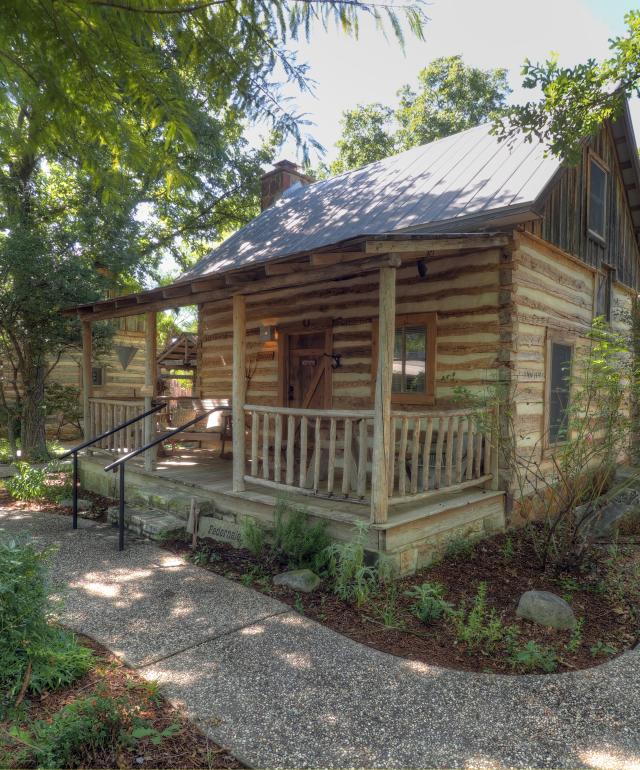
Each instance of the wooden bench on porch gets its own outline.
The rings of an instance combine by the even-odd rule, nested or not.
[[[168,398],[168,408],[162,412],[159,422],[159,434],[175,428],[217,407],[225,407],[224,411],[213,412],[209,417],[168,439],[164,443],[172,447],[188,442],[198,444],[200,448],[208,446],[213,447],[217,439],[220,443],[220,456],[224,456],[226,443],[232,439],[231,422],[231,407],[228,399],[222,399],[187,397]]]

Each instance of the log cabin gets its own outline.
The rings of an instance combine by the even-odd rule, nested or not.
[[[427,564],[448,539],[461,534],[479,536],[502,529],[510,522],[509,479],[500,462],[499,437],[482,428],[455,395],[462,389],[479,393],[494,381],[516,385],[513,407],[519,440],[548,448],[558,441],[568,398],[558,374],[597,314],[616,322],[631,306],[640,286],[640,172],[629,109],[584,143],[581,163],[568,168],[526,139],[501,144],[485,124],[323,181],[314,182],[285,160],[262,178],[262,213],[215,249],[172,285],[75,308],[85,330],[87,373],[93,321],[146,313],[146,382],[141,411],[155,399],[155,316],[160,309],[198,305],[196,397],[201,405],[228,404],[233,448],[231,460],[202,445],[157,458],[151,449],[127,468],[126,502],[169,509],[186,519],[191,500],[220,521],[214,535],[237,544],[243,516],[270,526],[279,497],[305,507],[312,520],[325,520],[332,538],[349,540],[355,522],[368,521],[368,548],[392,557],[402,575]],[[104,459],[96,454],[81,460],[82,484],[104,493],[114,493],[115,477],[103,473]],[[85,389],[87,437],[106,429],[114,418],[95,409],[91,387]],[[155,434],[155,418],[146,418],[146,427],[106,448],[124,453]]]

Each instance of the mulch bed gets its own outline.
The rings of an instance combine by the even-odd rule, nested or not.
[[[358,642],[397,656],[454,669],[517,674],[505,651],[489,654],[469,653],[458,640],[451,622],[440,620],[428,627],[410,612],[412,600],[404,595],[405,591],[426,581],[444,585],[446,600],[457,606],[463,603],[470,609],[480,581],[487,584],[487,606],[496,610],[505,626],[516,625],[520,628],[519,642],[523,645],[531,639],[542,646],[552,646],[558,655],[557,671],[570,671],[599,665],[613,655],[593,655],[591,649],[599,643],[607,644],[619,653],[636,645],[639,631],[640,577],[640,549],[635,543],[619,547],[615,558],[624,575],[616,584],[606,582],[607,563],[612,557],[608,546],[602,546],[586,573],[553,575],[541,573],[528,543],[517,533],[498,535],[477,544],[468,552],[449,556],[438,564],[394,583],[396,623],[401,629],[385,627],[382,616],[389,603],[388,596],[382,596],[359,608],[343,601],[322,587],[312,594],[296,593],[289,588],[274,586],[271,578],[285,568],[258,561],[249,551],[209,540],[204,547],[212,554],[212,561],[201,566],[224,576],[247,584],[290,605],[307,616]],[[572,632],[544,628],[516,617],[515,611],[520,594],[530,589],[547,590],[564,597],[571,605],[577,618],[584,620],[581,637],[573,650],[565,648],[572,640]],[[164,546],[187,557],[192,549],[182,541]]]
[[[72,507],[44,501],[19,501],[14,499],[4,487],[0,484],[0,507],[6,510],[15,511],[31,511],[46,512],[61,515],[72,516]],[[86,514],[86,518],[103,522],[107,520],[107,508],[117,503],[117,502],[83,489],[80,498],[91,501],[91,508]],[[86,513],[81,511],[79,514],[82,518]]]
[[[138,739],[133,746],[106,749],[88,764],[82,763],[85,768],[244,768],[226,749],[218,746],[208,738],[179,710],[173,707],[157,693],[152,686],[97,643],[85,637],[79,637],[82,643],[95,651],[97,663],[90,672],[71,686],[32,697],[21,724],[27,725],[35,720],[48,720],[64,706],[72,702],[77,698],[99,693],[101,697],[125,698],[131,708],[135,709],[140,717],[148,720],[158,732],[172,725],[178,725],[179,729],[173,734],[163,738],[159,745],[154,745],[149,737]]]

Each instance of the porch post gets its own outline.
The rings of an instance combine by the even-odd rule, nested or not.
[[[82,320],[82,384],[83,390],[82,397],[83,411],[84,441],[88,440],[93,437],[93,427],[91,423],[91,405],[90,400],[92,395],[92,326],[91,321],[87,320]]]
[[[245,427],[244,408],[246,392],[246,304],[244,295],[236,294],[233,298],[233,342],[232,365],[232,434],[233,456],[233,491],[237,492],[245,490],[244,474],[245,470]]]
[[[396,267],[382,267],[380,271],[379,288],[378,355],[375,389],[371,503],[371,522],[376,523],[384,523],[387,519],[391,481],[389,477],[391,461],[391,453],[395,451],[391,434],[391,400],[395,323]]]
[[[156,394],[157,382],[157,319],[156,312],[148,311],[145,315],[145,368],[144,411],[151,409],[153,404],[153,399]],[[155,436],[155,427],[156,415],[150,415],[144,419],[144,438],[145,444],[153,440]],[[155,470],[157,453],[157,448],[155,447],[144,453],[145,470],[150,471]]]

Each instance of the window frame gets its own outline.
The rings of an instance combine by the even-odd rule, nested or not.
[[[92,366],[91,371],[91,383],[92,387],[103,387],[106,383],[106,366]],[[94,372],[100,372],[100,383],[94,382]]]
[[[585,221],[587,236],[601,245],[606,245],[607,241],[608,207],[607,203],[611,176],[609,167],[594,151],[589,150],[587,154],[587,175],[586,194],[586,221]],[[605,178],[605,186],[603,198],[603,234],[598,233],[590,228],[591,204],[591,175],[593,162],[604,172]]]
[[[545,370],[544,393],[544,449],[551,449],[562,446],[567,443],[567,438],[555,441],[551,441],[550,432],[551,405],[552,359],[552,349],[554,344],[566,346],[571,348],[571,365],[569,374],[569,378],[573,377],[573,372],[575,361],[576,337],[569,335],[547,328],[547,332],[545,348]],[[569,399],[568,404],[570,407],[572,396],[571,382],[569,385]]]
[[[394,329],[404,326],[415,326],[424,325],[426,333],[426,359],[427,375],[425,379],[425,393],[396,393],[392,392],[391,401],[393,405],[433,405],[436,401],[437,336],[437,312],[427,312],[425,313],[414,313],[396,314]],[[379,333],[379,318],[372,318],[371,386],[372,398],[374,397],[377,368]]]
[[[616,281],[616,268],[613,266],[603,261],[597,271],[596,294],[594,305],[594,317],[602,316],[607,324],[612,322],[614,299],[614,285]]]

